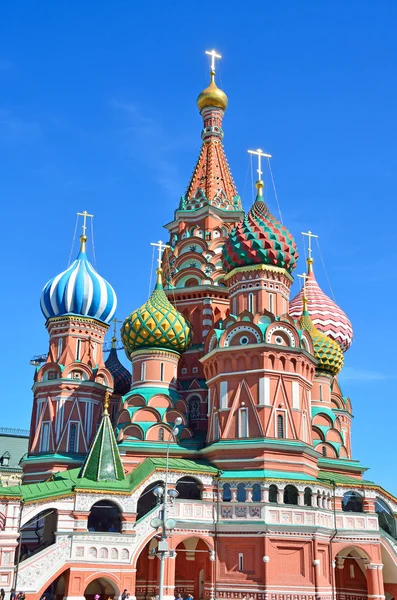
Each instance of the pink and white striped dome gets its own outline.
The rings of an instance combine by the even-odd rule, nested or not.
[[[337,342],[338,342],[343,352],[350,348],[353,338],[353,329],[350,321],[347,316],[340,307],[321,290],[316,280],[311,264],[309,262],[308,277],[306,281],[306,294],[308,302],[308,311],[312,321],[316,328]],[[295,319],[301,317],[303,310],[303,287],[300,292],[291,300],[289,307],[289,314]]]

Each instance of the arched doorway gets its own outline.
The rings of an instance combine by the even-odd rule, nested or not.
[[[88,530],[94,532],[114,532],[121,533],[121,512],[118,506],[109,500],[101,500],[93,505],[91,508],[90,514],[88,518]]]
[[[68,578],[68,572],[64,572],[55,579],[45,590],[40,596],[40,599],[44,597],[49,600],[63,600],[65,595],[66,586],[66,582]]]
[[[105,577],[99,577],[90,582],[86,588],[84,592],[84,597],[88,600],[94,600],[96,595],[99,595],[100,600],[117,600],[120,594],[120,592],[117,587],[112,581]]]
[[[152,538],[145,546],[139,555],[136,566],[136,588],[135,595],[138,600],[145,600],[158,594],[158,586],[160,562],[153,551],[155,551],[157,546],[157,538]]]
[[[362,550],[354,547],[349,547],[340,551],[336,557],[335,580],[336,596],[336,600],[340,600],[342,597],[346,600],[354,596],[354,600],[367,600],[368,594],[368,590],[365,565],[371,561]]]
[[[213,563],[210,559],[210,547],[201,539],[196,537],[192,537],[182,541],[177,545],[176,550],[175,579],[175,597],[180,593],[185,598],[190,592],[196,600],[211,597],[211,593],[213,584]]]

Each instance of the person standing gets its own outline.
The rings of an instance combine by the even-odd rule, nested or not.
[[[127,593],[128,593],[127,589],[124,589],[124,590],[121,596],[121,600],[126,600]]]

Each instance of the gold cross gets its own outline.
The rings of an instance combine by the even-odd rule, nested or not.
[[[158,260],[157,258],[158,265],[158,269],[160,269],[161,271],[162,254],[165,249],[170,247],[171,246],[164,244],[161,240],[156,243],[151,243],[151,245],[157,247],[158,249]]]
[[[205,51],[206,54],[210,56],[211,56],[211,70],[214,74],[215,72],[215,59],[220,59],[222,58],[221,55],[214,50],[210,50],[212,51]]]
[[[311,238],[318,238],[318,235],[313,234],[310,230],[307,232],[301,232],[302,234],[303,235],[308,237],[308,258],[311,259],[312,257]]]
[[[250,154],[255,155],[258,157],[258,167],[257,171],[258,175],[258,180],[260,180],[263,178],[261,177],[263,173],[261,167],[261,161],[262,157],[269,158],[267,159],[271,158],[271,155],[269,154],[264,153],[262,149],[258,149],[256,150],[248,150],[249,155]]]
[[[77,215],[83,217],[83,227],[82,225],[83,230],[83,234],[85,237],[87,227],[86,224],[87,216],[88,218],[92,218],[95,216],[92,214],[90,214],[86,211],[82,212],[77,212]]]

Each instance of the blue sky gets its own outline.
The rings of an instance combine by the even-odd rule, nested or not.
[[[252,190],[247,148],[261,147],[273,155],[272,166],[284,221],[295,235],[301,251],[298,273],[304,269],[301,231],[309,229],[318,234],[325,265],[336,299],[352,320],[356,335],[341,379],[344,393],[352,398],[354,408],[353,437],[354,456],[371,468],[367,475],[397,494],[395,457],[396,387],[394,301],[397,291],[396,262],[397,85],[395,75],[397,63],[397,4],[392,1],[338,1],[228,2],[227,7],[207,0],[141,3],[125,1],[15,2],[4,0],[0,16],[0,172],[2,271],[2,426],[28,427],[32,402],[30,356],[47,351],[47,336],[39,306],[40,290],[47,280],[68,265],[77,211],[87,210],[94,213],[96,267],[115,286],[119,299],[118,318],[123,318],[147,298],[152,256],[150,242],[166,237],[161,225],[170,221],[187,184],[199,152],[201,121],[195,105],[196,96],[208,83],[208,64],[203,51],[215,47],[223,56],[217,78],[230,98],[224,123],[226,152],[244,206],[250,208]],[[326,293],[331,292],[318,254],[314,253],[317,278]],[[270,209],[278,213],[272,192],[268,194]]]

